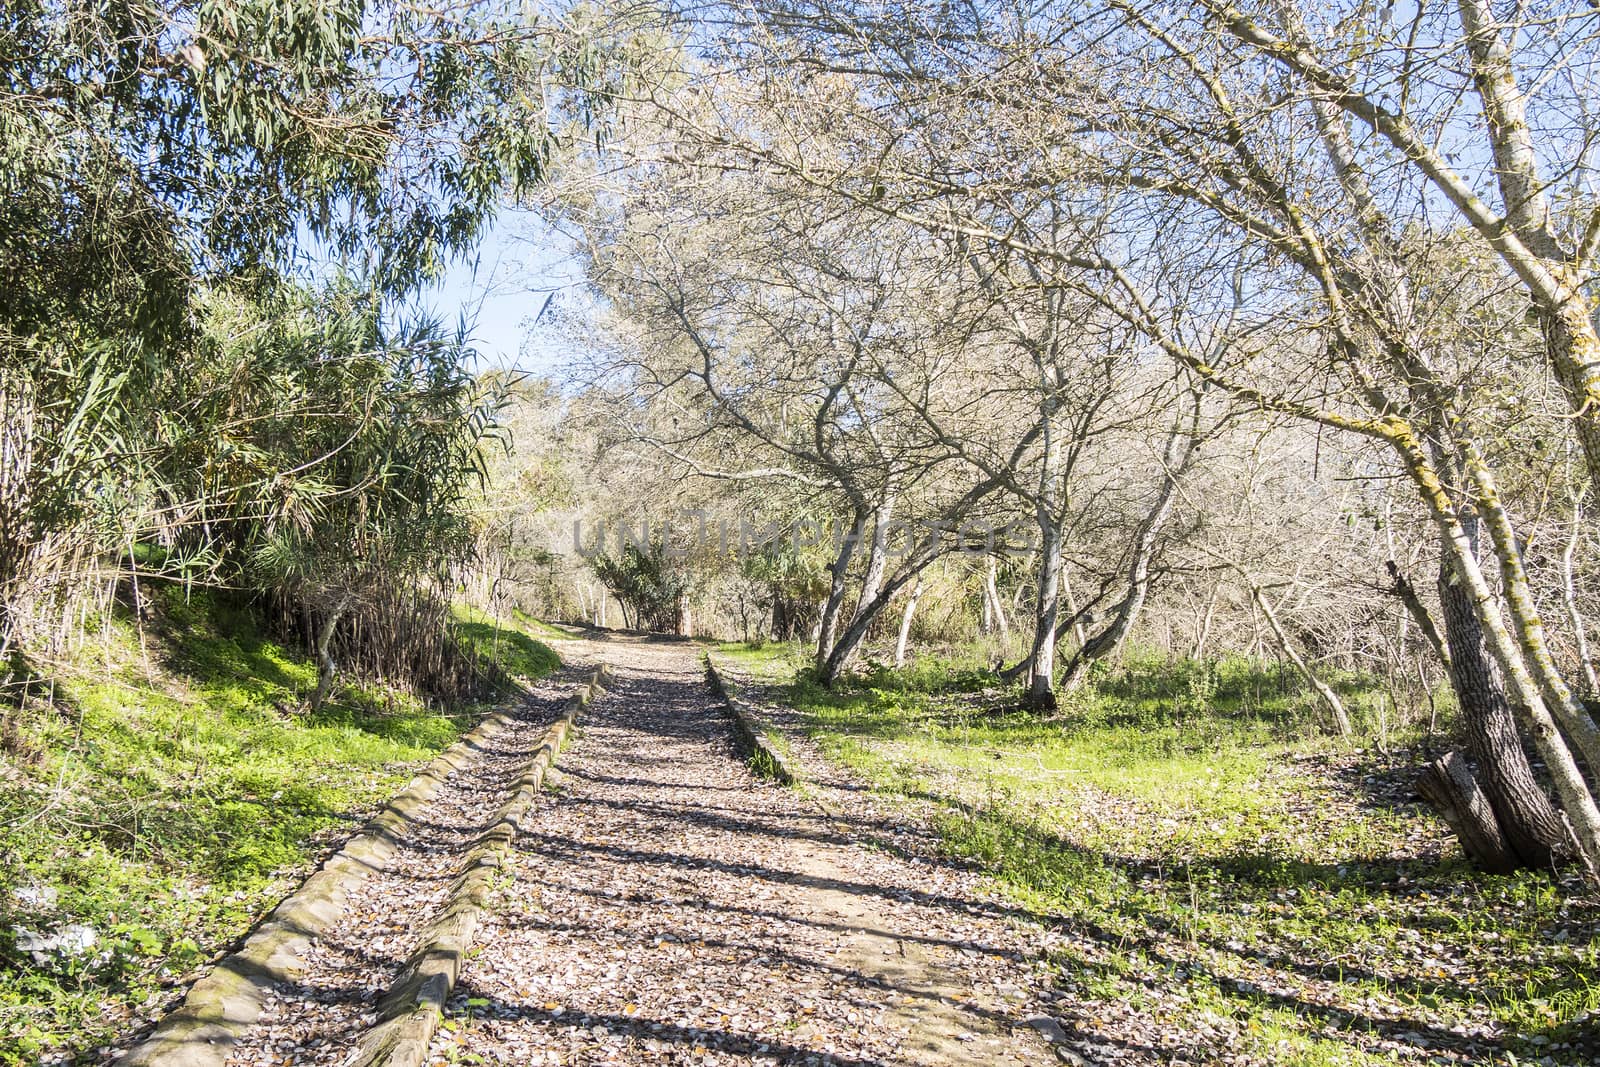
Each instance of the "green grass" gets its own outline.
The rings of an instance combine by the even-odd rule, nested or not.
[[[725,649],[719,656],[748,678],[780,683],[777,693],[802,712],[822,751],[852,767],[892,800],[928,804],[948,853],[986,869],[1017,904],[1049,918],[1061,934],[1050,960],[1081,1029],[1115,1037],[1119,1018],[1156,1019],[1168,1054],[1279,1063],[1371,1063],[1427,1054],[1410,1033],[1437,1047],[1463,1046],[1463,1028],[1505,1057],[1585,1063],[1595,1052],[1592,1014],[1600,1010],[1600,908],[1592,897],[1538,875],[1489,878],[1467,868],[1437,818],[1410,801],[1405,783],[1411,770],[1370,751],[1371,737],[1336,743],[1310,726],[1307,695],[1247,662],[1178,665],[1140,661],[1068,698],[1059,714],[1044,719],[1015,709],[1013,695],[977,664],[927,659],[898,674],[876,666],[830,692],[807,680],[802,654],[786,646]],[[1377,698],[1350,677],[1340,681],[1355,708],[1375,707]]]
[[[567,631],[540,619],[534,617],[519,609],[512,608],[512,620],[516,626],[528,634],[542,639],[571,640],[573,635]]]
[[[466,605],[457,604],[454,609],[456,634],[463,644],[484,660],[495,664],[514,679],[531,680],[545,676],[559,666],[559,657],[550,647],[531,635],[535,632],[561,637],[567,636],[517,610],[511,619],[498,622],[491,616]]]
[[[57,671],[56,702],[7,709],[7,743],[0,765],[0,1064],[20,1064],[85,1053],[125,1027],[133,1012],[238,935],[303,875],[319,854],[344,837],[480,714],[476,707],[439,708],[400,691],[347,685],[314,717],[303,712],[316,672],[306,655],[267,638],[249,610],[214,595],[169,592],[143,646],[128,619],[105,620],[74,661]],[[39,960],[20,949],[17,928],[47,933],[74,923],[93,928],[97,944],[84,954],[48,952]],[[549,649],[515,632],[500,635],[508,671],[536,677],[557,665]]]

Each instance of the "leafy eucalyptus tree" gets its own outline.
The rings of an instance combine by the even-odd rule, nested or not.
[[[46,612],[101,560],[129,559],[129,545],[185,525],[184,539],[221,538],[189,556],[213,575],[218,553],[242,548],[226,530],[279,512],[279,572],[295,587],[350,584],[366,565],[404,549],[360,536],[315,548],[331,510],[294,516],[310,485],[347,485],[316,507],[353,508],[367,489],[393,503],[425,482],[452,497],[459,475],[419,464],[460,460],[456,448],[402,458],[403,445],[443,412],[402,409],[463,387],[418,379],[461,372],[459,351],[432,338],[376,336],[377,325],[409,291],[475,242],[505,196],[523,195],[545,177],[558,122],[546,93],[557,68],[583,68],[582,42],[520,5],[315,3],[293,0],[181,3],[23,0],[0,13],[0,264],[8,280],[0,299],[0,419],[8,428],[0,470],[0,651],[10,645],[28,613]],[[336,298],[366,310],[337,313],[294,341],[279,331],[277,358],[236,361],[242,379],[216,379],[217,353],[237,340],[216,335],[219,303],[255,305],[254,329],[271,331],[270,315],[305,299],[302,262],[310,254],[339,261],[360,290]],[[256,451],[223,455],[197,479],[183,465],[201,443],[247,437],[290,412],[348,422],[347,441],[305,435],[329,450],[316,456],[255,442]],[[226,470],[254,469],[255,483],[227,485]],[[368,337],[351,345],[349,327],[359,313]],[[424,422],[376,429],[379,420],[423,418]],[[371,442],[366,461],[337,454]],[[559,101],[569,111],[585,99],[576,88]],[[410,358],[434,364],[430,371],[399,366]],[[292,552],[284,538],[292,527],[302,539]],[[421,492],[410,507],[435,503]]]

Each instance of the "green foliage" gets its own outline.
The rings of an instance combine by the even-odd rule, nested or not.
[[[183,332],[188,291],[198,273],[249,271],[288,264],[297,232],[372,266],[385,291],[400,291],[438,268],[445,255],[470,248],[504,189],[523,190],[543,176],[551,142],[540,85],[547,38],[479,11],[376,7],[348,0],[207,0],[175,24],[169,6],[137,1],[113,4],[19,0],[0,19],[0,234],[11,284],[0,312],[21,337],[85,327],[165,345]]]
[[[642,630],[675,632],[678,628],[683,602],[694,582],[690,573],[673,560],[664,541],[657,540],[644,547],[630,541],[624,543],[617,554],[596,553],[589,561],[599,579],[622,604],[631,617],[634,626]]]
[[[770,613],[774,639],[791,641],[812,626],[818,611],[817,604],[829,593],[831,578],[826,552],[819,546],[799,547],[794,537],[781,537],[742,557],[741,570],[744,577],[760,584],[765,594],[760,606]]]
[[[480,473],[484,415],[466,381],[464,348],[428,322],[385,330],[397,302],[473,245],[500,202],[542,179],[553,140],[543,90],[561,32],[526,12],[276,0],[206,1],[176,14],[167,4],[20,1],[0,14],[0,305],[0,573],[0,652],[27,635],[27,618],[82,590],[81,573],[100,569],[142,541],[158,541],[187,579],[248,577],[310,601],[385,574],[448,566],[467,541],[455,506],[465,480]],[[361,279],[313,289],[290,281],[309,248],[346,266]]]
[[[464,343],[429,320],[385,325],[370,295],[341,280],[318,290],[282,288],[265,295],[234,286],[213,288],[201,300],[201,338],[188,359],[139,369],[137,386],[122,372],[104,398],[90,389],[74,405],[42,405],[37,387],[10,395],[29,429],[14,493],[0,492],[0,529],[17,531],[0,552],[0,646],[12,608],[29,595],[70,593],[76,568],[97,557],[117,558],[146,575],[258,589],[273,596],[313,640],[316,627],[341,625],[335,647],[339,659],[442,692],[476,684],[445,633],[442,591],[475,547],[473,505],[484,476],[484,450],[496,440],[499,393],[469,376]],[[46,444],[62,450],[46,464]]]
[[[498,673],[526,681],[541,678],[556,669],[560,663],[559,656],[547,645],[529,635],[527,624],[514,614],[515,625],[508,625],[466,605],[456,605],[453,631],[475,656],[489,665]]]
[[[571,634],[540,619],[535,618],[524,611],[514,608],[511,614],[512,620],[523,633],[531,635],[538,635],[546,639],[566,640],[571,638]]]
[[[262,307],[219,293],[208,301],[212,356],[176,390],[185,421],[173,423],[164,476],[174,499],[198,500],[210,544],[218,536],[237,553],[232,565],[261,589],[294,589],[315,603],[337,596],[362,597],[366,586],[411,574],[441,574],[467,554],[473,541],[466,501],[483,476],[482,446],[494,430],[497,395],[483,392],[465,370],[466,353],[460,339],[441,336],[437,323],[425,320],[386,332],[371,301],[349,287],[337,285],[321,292],[291,292]]]

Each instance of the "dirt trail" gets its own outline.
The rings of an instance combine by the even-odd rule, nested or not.
[[[452,1003],[452,1016],[433,1043],[429,1061],[537,1064],[666,1063],[1005,1064],[1055,1062],[1048,1047],[1025,1023],[1032,997],[1028,947],[1038,936],[979,893],[969,874],[864,846],[860,838],[915,831],[879,822],[858,803],[836,821],[798,793],[754,778],[733,749],[728,721],[705,685],[697,650],[685,644],[614,638],[564,647],[568,659],[605,659],[613,668],[612,692],[589,710],[580,740],[562,758],[557,791],[522,825],[515,879],[504,887]]]
[[[603,661],[613,669],[609,691],[585,711],[578,735],[519,824],[512,871],[496,890],[427,1061],[431,1064],[833,1064],[867,1067],[1048,1063],[1056,1058],[1028,1023],[1036,993],[1030,952],[1041,932],[981,893],[973,876],[935,860],[906,858],[867,841],[907,843],[911,855],[933,856],[925,830],[876,811],[871,798],[802,742],[812,796],[757,778],[734,749],[730,718],[706,684],[697,646],[614,636],[560,643],[566,668],[537,687],[506,727],[478,747],[409,818],[390,861],[353,889],[344,913],[307,950],[295,979],[270,987],[258,1018],[229,1049],[189,1043],[173,1062],[249,1067],[344,1064],[378,1020],[378,1005],[434,917],[451,904],[451,890],[481,834],[496,821],[544,734],[585,669]]]

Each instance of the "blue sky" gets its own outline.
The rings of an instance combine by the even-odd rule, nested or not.
[[[581,272],[570,256],[566,239],[548,229],[530,212],[509,211],[501,214],[490,228],[476,255],[453,265],[441,282],[420,294],[421,303],[450,325],[465,315],[483,368],[510,367],[541,375],[555,374],[565,360],[561,338],[545,323],[531,324],[552,293],[571,286],[581,279]]]

